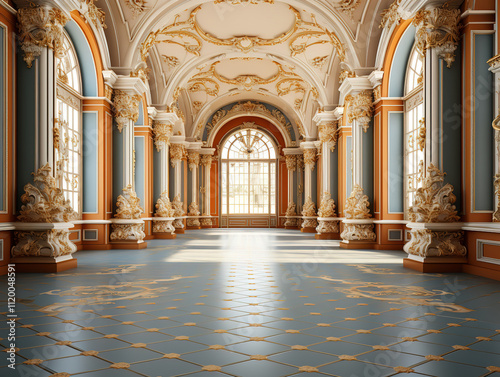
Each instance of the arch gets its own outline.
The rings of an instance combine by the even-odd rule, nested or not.
[[[382,97],[403,97],[404,93],[404,85],[407,63],[415,37],[415,28],[412,24],[412,19],[400,22],[402,23],[396,27],[393,33],[388,46],[383,67],[383,71],[389,74],[384,75],[382,83]]]
[[[214,148],[220,145],[221,141],[234,130],[244,123],[253,123],[264,130],[274,138],[278,147],[278,148],[286,146],[286,142],[280,130],[272,123],[269,120],[254,116],[240,116],[235,118],[228,121],[218,129],[209,145]]]
[[[74,43],[81,66],[82,72],[82,78],[84,90],[82,95],[89,97],[104,97],[104,81],[102,73],[104,68],[100,50],[97,41],[93,32],[89,25],[85,22],[78,11],[71,12],[72,20],[68,21],[65,27]],[[91,87],[86,89],[86,85]],[[94,94],[86,94],[88,93],[96,93]]]

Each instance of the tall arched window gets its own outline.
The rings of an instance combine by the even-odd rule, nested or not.
[[[230,135],[223,145],[221,157],[221,190],[222,198],[221,209],[222,215],[240,215],[244,214],[253,215],[261,214],[268,215],[276,215],[276,159],[277,153],[273,142],[266,134],[256,129],[244,128]]]
[[[54,147],[56,151],[56,177],[59,182],[59,186],[63,191],[65,198],[69,200],[73,209],[80,215],[82,209],[80,192],[81,187],[81,86],[82,88],[80,69],[75,49],[69,37],[65,33],[64,44],[64,53],[61,58],[58,58],[56,63],[57,85],[57,95],[55,120],[54,129]]]
[[[423,83],[424,65],[423,58],[415,46],[414,46],[409,59],[406,75],[405,88],[405,190],[405,213],[413,204],[416,190],[421,186],[422,182],[421,178],[424,171],[425,161],[425,126],[423,96]]]

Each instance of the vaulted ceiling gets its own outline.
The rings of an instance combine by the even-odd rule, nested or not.
[[[198,138],[197,127],[219,108],[238,101],[251,100],[268,103],[282,110],[292,122],[302,124],[307,137],[316,134],[311,120],[318,108],[333,109],[339,102],[339,76],[343,73],[362,75],[370,73],[375,65],[379,39],[382,31],[379,27],[382,12],[390,6],[393,0],[316,0],[312,1],[242,0],[190,0],[186,1],[166,0],[99,0],[95,3],[106,12],[106,39],[110,54],[110,68],[123,75],[147,66],[152,104],[160,108],[177,104],[185,116],[185,133],[187,137]]]

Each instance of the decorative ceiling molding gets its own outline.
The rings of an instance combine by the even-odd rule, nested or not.
[[[144,0],[125,0],[126,5],[131,9],[134,15],[140,14],[146,10],[146,1]]]
[[[234,5],[247,4],[254,4],[254,5],[263,3],[274,4],[274,0],[215,0],[213,4],[221,4],[221,3]]]
[[[239,102],[235,104],[228,110],[220,109],[213,114],[210,122],[200,121],[197,126],[195,136],[199,140],[205,127],[207,130],[207,135],[206,139],[209,140],[213,131],[218,129],[223,124],[229,120],[239,115],[248,115],[257,116],[262,115],[266,118],[273,120],[275,124],[279,125],[282,130],[286,130],[290,140],[293,140],[292,133],[293,127],[282,112],[277,109],[270,110],[263,104],[259,102],[249,101],[245,102]],[[302,125],[298,122],[297,126],[300,134],[303,138],[305,135],[305,131]]]

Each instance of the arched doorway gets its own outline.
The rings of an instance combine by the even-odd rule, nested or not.
[[[221,143],[220,164],[220,217],[220,222],[223,227],[277,227],[277,195],[278,173],[278,150],[275,140],[265,132],[255,127],[242,125],[244,126],[229,134]]]

